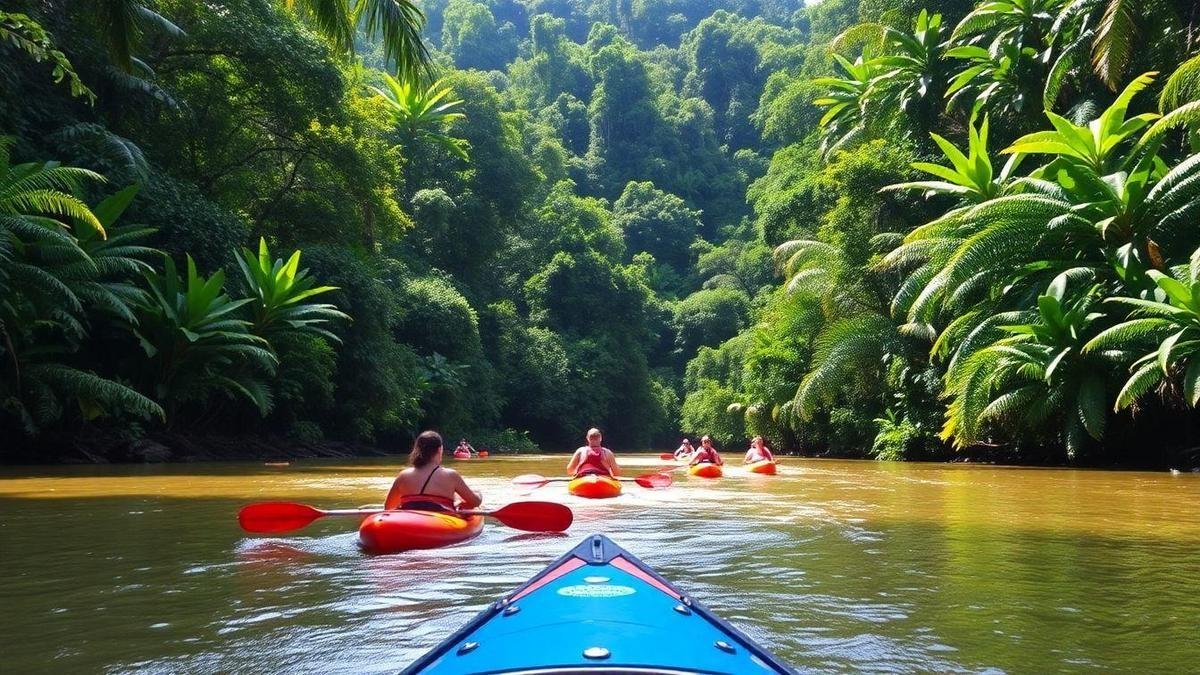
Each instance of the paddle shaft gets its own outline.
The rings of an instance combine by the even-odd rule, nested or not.
[[[398,510],[378,509],[338,509],[322,510],[307,505],[285,502],[270,502],[248,505],[239,511],[238,519],[243,529],[253,532],[284,532],[299,529],[318,519],[329,516],[369,517]],[[510,527],[533,531],[563,531],[573,519],[569,508],[557,503],[547,502],[515,502],[493,511],[483,510],[472,510],[452,512],[461,516],[482,516],[493,518]]]
[[[387,509],[330,509],[326,510],[322,510],[322,517],[327,516],[362,516],[364,517],[385,512]]]

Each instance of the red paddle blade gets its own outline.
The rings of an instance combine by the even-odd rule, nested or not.
[[[673,482],[673,478],[670,474],[662,473],[643,474],[635,478],[635,482],[639,485],[646,488],[663,488],[670,487]]]
[[[549,479],[543,476],[536,474],[524,474],[516,477],[511,480],[512,484],[534,486],[540,486],[549,482]]]
[[[265,502],[245,506],[239,511],[238,518],[240,526],[246,531],[260,533],[275,533],[292,531],[304,527],[325,514],[321,510],[303,504],[283,502]]]
[[[516,529],[539,532],[560,532],[568,529],[573,520],[573,512],[564,505],[552,502],[527,501],[509,504],[494,512],[487,514],[508,526]]]
[[[674,460],[675,458],[674,454],[670,453],[664,453],[660,454],[660,459],[665,460]]]

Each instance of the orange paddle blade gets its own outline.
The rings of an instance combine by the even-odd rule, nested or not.
[[[552,502],[527,501],[511,503],[495,511],[462,511],[463,515],[485,515],[496,519],[506,525],[515,529],[538,532],[560,532],[568,529],[573,521],[573,512],[564,505]]]
[[[661,453],[660,455],[660,459],[665,460],[673,460],[675,459],[674,454],[670,453]]]
[[[238,520],[241,527],[248,532],[269,533],[286,532],[302,528],[324,515],[321,510],[303,504],[283,502],[267,502],[247,505],[239,511]]]
[[[662,473],[651,473],[641,475],[635,478],[635,482],[639,485],[646,488],[663,488],[670,487],[673,483],[673,478],[670,474]]]

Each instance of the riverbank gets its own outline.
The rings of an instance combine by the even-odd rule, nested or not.
[[[282,462],[306,459],[348,459],[392,456],[404,461],[407,448],[386,448],[370,444],[335,440],[301,441],[280,436],[257,434],[190,434],[160,432],[137,438],[111,432],[84,434],[48,434],[34,442],[2,450],[0,465],[36,465],[184,463],[234,461]],[[1057,455],[1048,452],[1040,458],[1045,461],[1030,461],[1038,456],[1002,446],[976,446],[951,455],[902,462],[922,464],[966,464],[1023,467],[1200,472],[1200,447],[1176,453],[1173,461],[1153,461],[1158,457],[1143,457],[1144,463],[1101,463],[1065,465],[1056,461]],[[838,460],[865,460],[869,457],[780,450],[775,453],[782,458]],[[537,454],[557,454],[551,449],[539,448],[526,439],[529,448],[518,449],[502,444],[493,444],[491,452],[498,455]],[[739,452],[725,449],[726,458],[737,464]]]
[[[34,442],[5,450],[2,456],[3,464],[97,464],[120,463],[182,463],[224,461],[286,461],[296,459],[342,458],[367,458],[403,454],[367,444],[331,440],[301,441],[278,436],[241,434],[237,435],[157,433],[138,438],[112,433],[47,435]]]

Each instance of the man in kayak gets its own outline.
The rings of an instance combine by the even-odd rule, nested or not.
[[[687,460],[695,451],[688,438],[684,437],[682,440],[681,444],[674,453],[674,458],[677,460]]]
[[[748,464],[766,460],[775,461],[772,452],[766,447],[765,442],[762,436],[755,436],[752,440],[751,445],[744,458],[744,464]]]
[[[456,449],[456,452],[465,452],[472,455],[476,455],[477,453],[473,447],[469,444],[465,438],[461,439]]]
[[[709,463],[719,465],[723,465],[723,461],[719,454],[713,446],[710,436],[702,436],[701,442],[702,444],[692,457],[690,464],[695,465],[701,463]]]
[[[593,427],[586,434],[587,445],[581,447],[576,450],[568,464],[567,474],[576,477],[592,474],[604,475],[615,477],[620,475],[620,470],[613,452],[601,445],[602,439],[601,431]]]
[[[395,480],[384,502],[385,509],[407,509],[441,511],[452,511],[458,508],[471,509],[477,508],[482,502],[482,494],[471,489],[457,471],[441,466],[443,455],[443,439],[436,431],[425,431],[416,438],[410,456],[410,466],[401,471]]]

